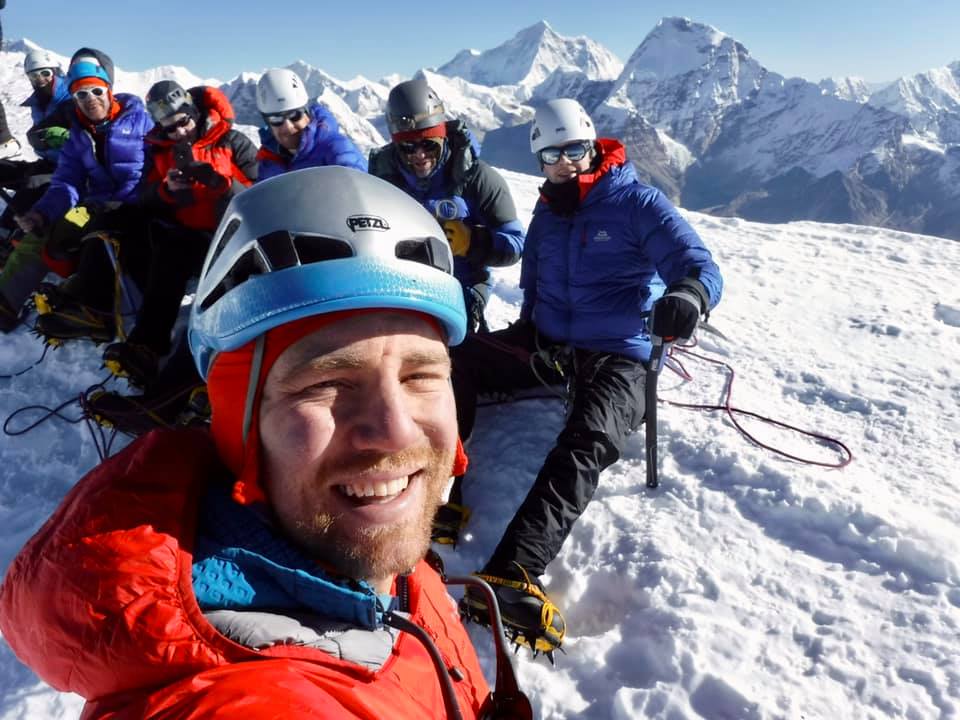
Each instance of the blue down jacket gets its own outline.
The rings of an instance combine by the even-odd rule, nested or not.
[[[447,143],[435,170],[428,178],[419,179],[406,168],[394,143],[372,151],[370,157],[370,173],[389,181],[415,198],[439,220],[461,220],[470,227],[484,226],[491,236],[489,246],[472,246],[466,257],[454,257],[454,274],[465,288],[489,282],[489,267],[509,266],[517,262],[524,248],[524,230],[518,219],[514,203],[507,184],[495,170],[479,158],[480,146],[461,120],[451,120],[446,123]],[[473,300],[467,293],[464,298],[469,309]]]
[[[128,94],[119,94],[114,97],[120,106],[120,113],[105,126],[103,162],[98,161],[93,133],[78,118],[73,121],[68,139],[62,149],[49,189],[33,207],[49,222],[53,222],[77,204],[93,205],[110,201],[135,202],[144,164],[144,137],[154,124],[139,97]]]
[[[70,101],[71,97],[66,79],[62,74],[58,74],[53,78],[54,90],[53,94],[46,103],[42,102],[41,98],[35,90],[20,106],[30,108],[32,122],[32,126],[36,126],[52,115],[57,109],[61,102]],[[53,163],[57,162],[61,150],[45,147],[40,149],[34,148],[38,156]]]
[[[258,182],[291,171],[311,167],[337,165],[354,168],[367,173],[367,161],[348,137],[340,132],[338,123],[331,113],[318,103],[314,103],[309,108],[311,122],[303,131],[297,153],[293,155],[281,147],[268,127],[264,127],[259,130],[261,146],[257,156],[259,162],[258,173]]]
[[[660,190],[640,183],[619,142],[601,139],[604,159],[585,195],[582,187],[580,205],[572,216],[564,217],[553,212],[542,197],[538,202],[528,229],[522,263],[520,286],[525,294],[520,318],[533,321],[539,331],[550,338],[582,349],[619,353],[643,362],[649,359],[651,348],[646,321],[651,307],[669,285],[690,277],[701,282],[709,296],[709,309],[718,303],[723,288],[719,269],[697,234]]]

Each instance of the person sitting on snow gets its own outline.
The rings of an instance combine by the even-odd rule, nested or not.
[[[529,142],[546,178],[528,230],[520,277],[523,299],[519,320],[502,331],[470,338],[453,352],[455,390],[462,437],[468,438],[474,425],[477,393],[500,393],[565,381],[572,390],[566,422],[530,490],[479,575],[495,587],[505,624],[517,642],[548,653],[560,646],[566,629],[561,613],[549,599],[539,578],[560,550],[578,517],[584,512],[598,484],[601,471],[619,459],[629,433],[642,425],[645,411],[645,363],[651,358],[651,334],[668,340],[691,337],[700,316],[719,302],[722,286],[720,271],[695,231],[659,190],[640,183],[620,141],[598,137],[592,120],[576,100],[558,98],[537,109]],[[480,597],[469,590],[460,605],[469,616],[485,621]]]
[[[141,187],[141,203],[151,216],[146,280],[141,303],[132,332],[125,341],[110,344],[102,354],[107,369],[141,387],[154,380],[159,369],[159,359],[170,351],[172,332],[189,279],[199,275],[212,236],[232,196],[250,185],[257,177],[256,147],[246,136],[232,128],[234,112],[225,95],[216,87],[200,86],[186,90],[173,80],[163,80],[154,84],[146,94],[147,108],[156,124],[147,136],[146,176]]]
[[[461,120],[447,120],[443,102],[425,80],[415,79],[397,84],[388,95],[386,119],[392,143],[370,152],[370,172],[391,182],[421,202],[441,222],[455,256],[455,273],[463,286],[465,302],[470,316],[470,331],[487,330],[483,314],[490,290],[490,266],[502,267],[516,264],[523,250],[524,235],[509,188],[499,173],[479,158],[480,148]]]
[[[276,68],[267,71],[258,81],[256,93],[257,107],[266,126],[260,129],[261,147],[258,154],[260,180],[265,180],[283,173],[310,167],[336,165],[354,168],[366,172],[367,162],[350,138],[340,132],[338,124],[332,114],[317,102],[311,103],[302,79],[290,69]]]
[[[135,206],[144,163],[144,137],[154,124],[139,97],[131,94],[113,94],[114,70],[112,59],[100,50],[84,47],[72,55],[66,78],[75,103],[69,137],[63,146],[49,188],[28,212],[15,216],[19,227],[26,233],[14,253],[30,254],[29,260],[18,264],[15,273],[9,272],[10,262],[0,277],[0,289],[12,308],[19,308],[51,268],[65,277],[76,270],[49,303],[57,307],[38,318],[36,329],[44,337],[62,339],[88,337],[104,343],[114,338],[112,266],[101,238],[84,241],[93,232],[108,232],[115,237],[126,234],[131,240],[119,258],[124,266],[135,266],[143,229],[142,212]]]
[[[256,185],[235,197],[214,239],[219,249],[201,276],[189,326],[190,348],[211,391],[212,429],[150,432],[79,480],[44,527],[28,542],[10,566],[0,592],[0,632],[17,657],[54,688],[87,698],[84,717],[175,718],[280,718],[521,718],[490,693],[473,646],[438,573],[423,558],[429,547],[430,523],[451,472],[462,472],[466,459],[459,444],[447,346],[462,341],[467,318],[449,249],[433,218],[405,194],[379,179],[346,167],[323,167],[287,174]],[[355,221],[375,217],[384,221],[377,227]]]
[[[0,219],[0,231],[9,231],[16,228],[13,216],[27,211],[44,193],[49,183],[49,177],[55,169],[60,150],[69,133],[69,114],[59,111],[61,103],[70,104],[71,96],[59,62],[52,54],[44,50],[32,49],[25,54],[24,71],[34,91],[21,105],[30,109],[32,125],[27,134],[27,138],[39,158],[33,161],[5,159],[0,160],[0,186],[16,192]],[[46,123],[47,118],[54,118],[56,122]]]
[[[499,173],[479,158],[479,148],[464,123],[459,120],[447,120],[443,103],[425,80],[417,79],[399,83],[389,93],[385,117],[393,142],[370,153],[370,172],[389,181],[421,202],[439,220],[454,252],[455,274],[461,283],[468,312],[470,333],[487,330],[483,313],[491,288],[490,267],[515,265],[523,251],[524,235],[509,188]],[[461,497],[459,484],[455,484],[446,503],[435,520],[434,541],[454,545],[470,514]]]

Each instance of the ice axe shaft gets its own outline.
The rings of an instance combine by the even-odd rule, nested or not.
[[[659,376],[667,350],[676,338],[664,338],[655,335],[651,337],[652,349],[645,380],[645,429],[646,463],[646,487],[653,489],[659,487],[657,445],[658,438],[657,425],[657,385]]]

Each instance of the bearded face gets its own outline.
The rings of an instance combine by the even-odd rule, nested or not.
[[[368,580],[381,592],[387,592],[395,574],[409,570],[427,551],[433,517],[452,466],[458,433],[446,344],[433,325],[419,316],[386,311],[343,319],[293,344],[282,353],[266,377],[259,417],[262,464],[268,497],[285,534],[320,563],[350,577]]]

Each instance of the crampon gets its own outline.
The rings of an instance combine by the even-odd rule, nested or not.
[[[528,574],[525,569],[515,563],[515,579],[477,572],[475,576],[490,584],[496,596],[507,638],[518,647],[530,648],[535,658],[541,653],[546,655],[551,664],[555,664],[554,652],[558,650],[562,651],[562,644],[565,634],[565,620],[557,607],[548,597],[539,581]],[[489,627],[489,616],[485,599],[469,587],[459,605],[461,614],[466,618],[481,625]]]

